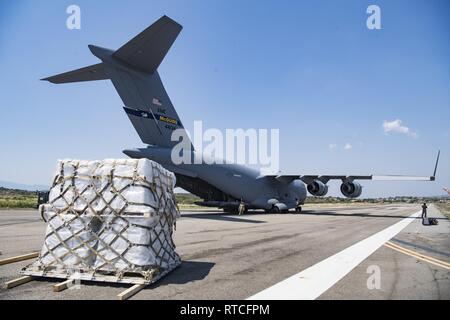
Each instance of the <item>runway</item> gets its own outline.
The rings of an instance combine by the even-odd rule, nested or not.
[[[241,216],[227,215],[220,212],[183,212],[175,233],[175,243],[183,262],[181,266],[162,280],[138,293],[131,299],[247,299],[333,256],[406,219],[412,219],[390,240],[393,245],[383,245],[367,256],[347,273],[335,281],[331,287],[320,293],[317,299],[450,299],[450,270],[443,264],[432,264],[430,258],[445,263],[450,262],[450,222],[431,205],[428,215],[439,219],[439,226],[423,226],[420,219],[409,217],[420,209],[420,205],[406,204],[383,204],[385,205],[307,206],[302,214],[276,214],[254,213]],[[42,244],[45,226],[36,210],[24,211],[0,211],[0,260],[38,250]],[[31,282],[10,290],[0,289],[0,299],[113,299],[128,286],[97,284],[82,284],[80,289],[68,290],[58,293],[51,292],[55,281],[40,281]],[[32,261],[0,266],[0,284],[18,277],[18,270]],[[373,281],[374,273],[380,282]],[[395,245],[403,250],[394,250]]]

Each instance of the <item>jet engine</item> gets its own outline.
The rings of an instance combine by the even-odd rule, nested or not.
[[[356,198],[360,196],[362,192],[362,186],[359,184],[355,182],[343,182],[340,188],[343,195],[348,198]]]
[[[310,194],[314,196],[324,196],[327,194],[328,190],[328,185],[325,184],[319,180],[313,180],[312,182],[307,185],[307,189]]]

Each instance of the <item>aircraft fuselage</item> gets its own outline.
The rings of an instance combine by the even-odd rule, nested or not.
[[[236,164],[180,164],[174,165],[171,158],[171,149],[167,148],[152,146],[147,148],[133,149],[124,151],[125,154],[133,158],[146,158],[158,162],[167,169],[183,177],[200,180],[205,182],[227,195],[232,197],[224,201],[211,201],[211,206],[216,206],[220,207],[224,206],[226,202],[231,203],[242,200],[246,204],[248,208],[256,208],[270,210],[276,203],[283,210],[295,208],[300,204],[304,203],[307,194],[305,184],[300,180],[294,180],[288,184],[262,176],[259,170],[245,166]]]

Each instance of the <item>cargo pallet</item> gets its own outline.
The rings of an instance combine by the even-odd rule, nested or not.
[[[131,272],[120,275],[104,274],[99,273],[95,274],[82,272],[72,276],[64,272],[53,270],[43,271],[31,270],[27,267],[23,268],[20,272],[23,276],[5,283],[5,289],[11,289],[30,282],[38,278],[43,279],[63,279],[64,281],[53,286],[53,292],[60,292],[69,288],[75,285],[77,281],[81,281],[85,284],[103,282],[103,283],[120,284],[133,284],[133,286],[118,294],[117,297],[120,300],[125,300],[136,294],[147,286],[156,282],[178,267],[181,263],[181,261],[160,272],[154,271],[149,273],[149,277],[145,278],[140,274]],[[16,257],[0,260],[0,265],[4,265],[26,260],[37,257],[38,253],[37,252]]]

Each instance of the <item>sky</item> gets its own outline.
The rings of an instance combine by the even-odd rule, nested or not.
[[[441,149],[441,159],[436,182],[364,182],[363,197],[399,195],[444,195],[443,187],[450,187],[450,35],[450,2],[443,0],[349,1],[258,1],[254,0],[124,1],[51,0],[38,1],[0,1],[0,180],[28,184],[50,185],[58,158],[90,159],[123,158],[122,150],[143,146],[122,108],[123,104],[109,80],[56,86],[38,79],[100,62],[89,52],[88,44],[117,49],[164,14],[183,25],[183,30],[158,70],[186,129],[192,130],[194,120],[202,120],[204,128],[280,128],[280,169],[285,174],[393,174],[432,175],[437,150]],[[73,3],[81,8],[81,30],[68,30],[66,8]],[[381,11],[381,30],[369,30],[366,25],[368,5],[377,4]],[[330,195],[338,195],[338,184],[331,182]]]

